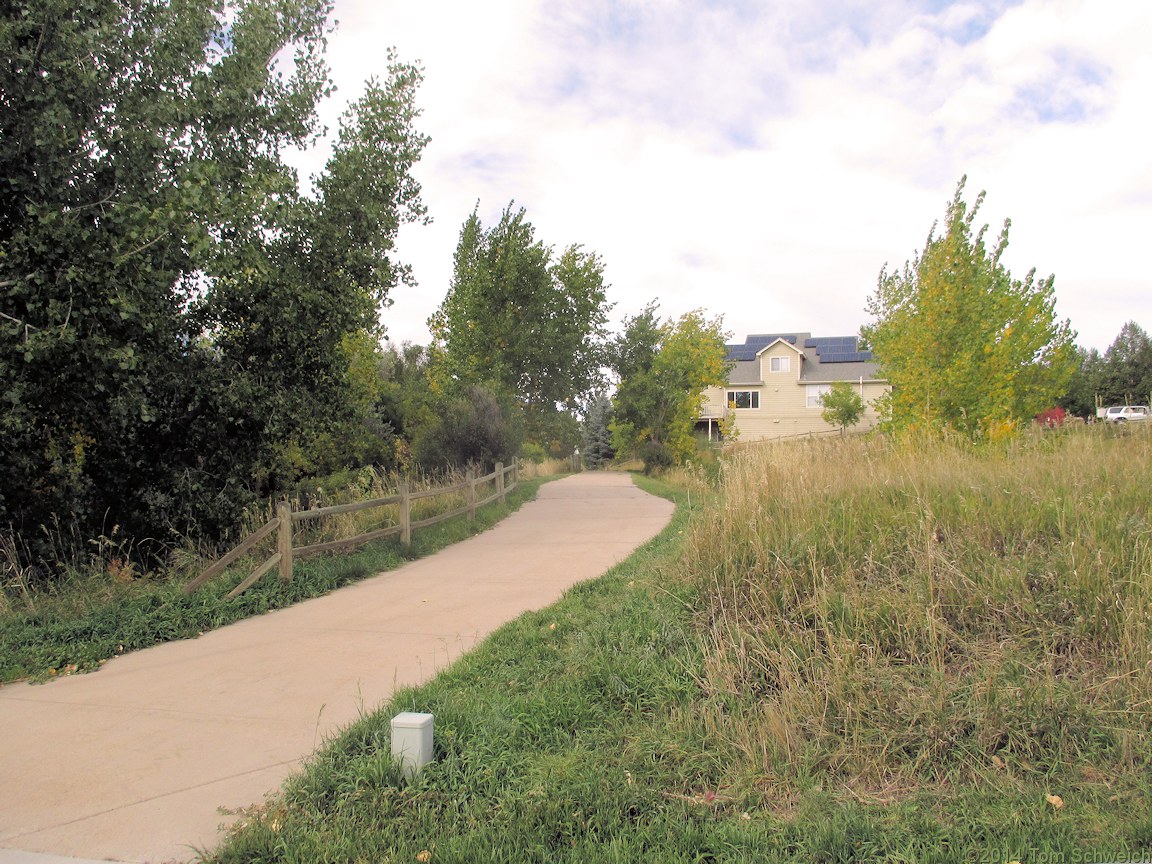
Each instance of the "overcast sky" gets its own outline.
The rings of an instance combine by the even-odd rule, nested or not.
[[[1127,319],[1152,328],[1152,4],[1142,0],[1033,0],[948,3],[944,0],[553,0],[337,0],[328,57],[339,92],[324,110],[329,127],[369,76],[386,74],[387,48],[424,67],[419,128],[432,139],[415,171],[434,224],[404,229],[397,256],[413,266],[419,287],[397,289],[384,318],[391,339],[427,343],[426,321],[448,291],[458,230],[477,202],[487,226],[511,200],[524,207],[540,239],[558,249],[577,242],[604,258],[614,324],[655,297],[668,317],[696,308],[721,316],[737,342],[750,333],[798,330],[823,335],[852,335],[868,320],[864,307],[882,266],[899,267],[919,250],[965,173],[968,199],[988,191],[979,219],[996,233],[1007,216],[1013,221],[1005,260],[1015,276],[1055,274],[1058,316],[1070,319],[1081,345],[1106,349]],[[298,162],[306,175],[323,165],[323,148]]]

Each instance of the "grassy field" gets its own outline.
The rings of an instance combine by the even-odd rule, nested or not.
[[[105,565],[78,570],[47,592],[13,592],[0,609],[0,683],[22,679],[45,680],[55,676],[95,670],[113,656],[168,641],[192,637],[216,627],[322,595],[354,581],[396,567],[491,527],[535,495],[544,478],[521,479],[504,504],[497,502],[478,509],[474,523],[461,516],[413,532],[411,546],[403,548],[395,538],[368,544],[351,554],[307,559],[296,563],[292,581],[285,585],[272,573],[236,598],[225,597],[260,561],[248,558],[192,594],[184,594],[183,586],[204,563],[191,559],[186,573],[124,577],[120,570]],[[363,523],[376,511],[364,511],[328,519],[305,537],[305,543],[356,535],[379,525]],[[439,498],[417,502],[423,509],[414,510],[414,518],[427,518],[433,505],[446,512],[464,501]],[[380,486],[379,479],[368,478],[351,495],[369,499],[393,492]],[[254,514],[252,528],[259,527],[269,514]],[[341,503],[350,496],[344,495],[326,503]]]
[[[727,790],[788,822],[822,799],[834,800],[839,814],[852,813],[862,860],[998,860],[1090,860],[1121,860],[1152,851],[1152,662],[1152,436],[1095,429],[1076,434],[1030,437],[996,453],[930,446],[896,451],[868,441],[822,442],[786,459],[769,450],[750,453],[728,467],[722,498],[696,526],[684,560],[706,603],[696,613],[705,647],[697,721],[724,749]]]
[[[426,686],[399,692],[388,710],[364,718],[332,743],[274,799],[252,812],[212,862],[747,861],[1023,862],[1140,860],[1152,857],[1152,576],[1152,436],[1091,429],[1027,439],[994,451],[937,446],[896,448],[863,438],[747,449],[722,465],[718,482],[700,475],[662,490],[680,503],[673,524],[647,547],[602,578],[574,588],[558,604],[513,621]],[[400,710],[430,711],[436,716],[436,759],[413,783],[403,783],[389,757],[389,716]]]

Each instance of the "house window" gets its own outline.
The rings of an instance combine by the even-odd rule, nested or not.
[[[738,409],[759,409],[759,391],[728,391],[727,396],[727,403]]]
[[[826,384],[806,385],[807,397],[807,407],[814,408],[822,408],[820,400],[823,394],[831,391],[831,385]]]
[[[788,372],[790,369],[790,358],[785,356],[786,357],[770,357],[770,372]]]

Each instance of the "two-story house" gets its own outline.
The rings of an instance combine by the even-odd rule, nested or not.
[[[728,359],[733,363],[727,388],[710,388],[704,392],[698,426],[712,437],[718,430],[718,420],[733,416],[740,441],[753,441],[804,434],[833,432],[836,428],[823,421],[820,398],[836,381],[847,381],[857,388],[865,403],[865,411],[856,432],[872,428],[878,419],[873,402],[890,387],[878,376],[878,364],[873,361],[871,352],[859,350],[857,337],[812,337],[809,332],[749,335],[744,344],[728,345]]]

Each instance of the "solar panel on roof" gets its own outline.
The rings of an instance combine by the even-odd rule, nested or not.
[[[857,339],[854,337],[816,337],[805,340],[805,347],[811,347],[816,349],[816,353],[820,354],[825,351],[855,351],[857,346]]]
[[[867,362],[872,360],[872,351],[854,351],[852,352],[832,352],[820,354],[820,360],[822,364],[835,363],[846,363]]]
[[[855,342],[856,336],[841,336],[839,337],[813,337],[806,339],[805,346],[811,346],[825,344],[842,344]]]
[[[749,350],[746,346],[739,346],[728,351],[727,360],[744,361],[750,361],[755,359],[755,350]]]
[[[761,347],[770,344],[778,339],[781,339],[791,344],[795,344],[797,340],[796,334],[785,334],[757,334],[749,335],[746,340],[746,344],[751,345],[755,344]]]

